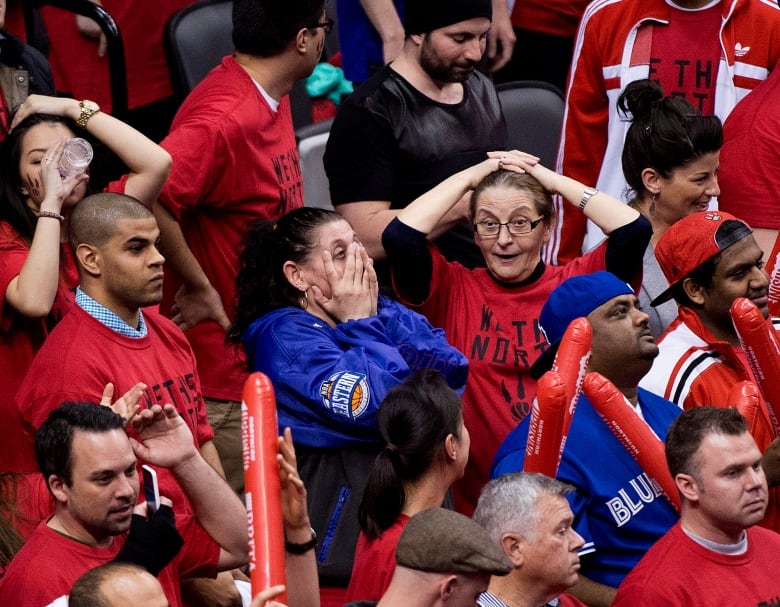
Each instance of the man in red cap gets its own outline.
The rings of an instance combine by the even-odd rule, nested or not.
[[[750,298],[767,317],[768,277],[763,268],[763,254],[747,224],[726,212],[707,211],[690,215],[671,226],[659,241],[655,250],[656,258],[670,286],[650,304],[654,306],[673,298],[678,304],[678,316],[659,340],[660,353],[648,374],[640,382],[641,386],[674,402],[684,409],[711,404],[725,406],[729,392],[736,383],[745,380],[754,380],[742,351],[730,314],[731,303],[738,297]]]
[[[730,406],[729,393],[737,383],[747,380],[756,383],[733,324],[730,312],[731,303],[740,296],[751,300],[768,317],[768,277],[764,269],[763,253],[747,224],[728,213],[717,211],[707,211],[690,215],[671,226],[656,245],[655,255],[670,286],[650,304],[657,305],[672,298],[678,303],[678,317],[659,339],[659,353],[650,371],[640,382],[641,387],[674,402],[686,410],[704,405]],[[763,401],[753,435],[763,452],[776,437]],[[775,500],[771,499],[764,525],[774,529],[780,528]]]

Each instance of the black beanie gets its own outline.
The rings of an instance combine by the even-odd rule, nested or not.
[[[404,26],[406,34],[416,34],[425,33],[463,21],[483,17],[492,20],[492,0],[407,0],[404,4]]]

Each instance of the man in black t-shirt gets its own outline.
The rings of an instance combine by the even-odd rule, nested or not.
[[[330,183],[331,199],[336,207],[354,227],[372,258],[379,261],[385,257],[380,234],[401,208],[452,174],[485,159],[486,151],[505,149],[507,144],[506,126],[497,95],[490,80],[476,70],[484,52],[492,14],[490,0],[415,0],[406,3],[405,23],[406,37],[402,54],[373,78],[362,85],[344,104],[334,121],[325,155],[325,167]],[[438,236],[460,223],[437,243],[448,258],[457,260],[470,267],[485,264],[473,242],[470,226],[465,225],[468,198],[463,199],[433,234]]]

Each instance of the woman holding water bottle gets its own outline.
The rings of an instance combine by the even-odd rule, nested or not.
[[[11,438],[14,432],[21,431],[13,398],[32,358],[47,334],[73,302],[73,291],[78,282],[75,262],[67,244],[68,220],[71,209],[86,195],[89,176],[87,167],[70,171],[67,166],[75,159],[69,153],[84,143],[72,141],[85,131],[95,140],[102,142],[121,159],[131,172],[107,186],[107,190],[127,194],[150,206],[157,196],[169,172],[171,161],[169,154],[135,129],[103,112],[92,101],[31,95],[20,107],[13,119],[10,132],[0,146],[0,375],[4,398],[0,400],[0,427],[7,428],[9,439],[0,443],[0,470],[15,470],[15,443]]]

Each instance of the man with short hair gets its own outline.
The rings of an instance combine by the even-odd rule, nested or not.
[[[491,0],[406,0],[404,8],[405,41],[400,55],[346,100],[339,111],[331,129],[324,160],[333,203],[352,225],[373,259],[382,260],[386,256],[381,243],[381,234],[400,209],[454,173],[485,159],[487,151],[506,149],[507,143],[506,126],[497,95],[490,80],[475,69],[484,52],[492,15]],[[438,237],[461,221],[457,231],[437,241],[447,259],[455,259],[471,267],[485,264],[473,241],[473,227],[465,225],[468,201],[466,196],[433,234]],[[390,278],[380,267],[380,280],[387,284]]]
[[[221,471],[218,457],[211,441],[213,433],[207,421],[194,356],[182,332],[170,321],[148,307],[159,303],[162,296],[164,258],[157,249],[159,230],[150,210],[130,196],[113,193],[101,193],[84,198],[71,214],[69,239],[78,267],[80,283],[75,296],[76,307],[53,330],[34,359],[17,394],[16,402],[27,436],[31,459],[33,436],[50,412],[66,401],[101,402],[105,385],[112,384],[117,395],[123,395],[141,381],[145,389],[141,398],[143,409],[156,404],[172,403],[187,424],[198,447],[212,466]],[[160,471],[161,490],[174,500],[180,491],[166,471]]]
[[[339,43],[345,77],[357,85],[367,80],[384,66],[394,60],[402,50],[405,36],[401,16],[403,12],[403,0],[336,0],[339,31]],[[494,72],[504,67],[512,56],[516,36],[512,28],[507,0],[492,0],[493,12],[493,21],[488,38],[487,56],[490,71]]]
[[[641,387],[672,401],[685,410],[705,405],[730,406],[729,394],[735,385],[745,380],[756,383],[732,321],[730,309],[734,300],[742,296],[752,300],[764,316],[768,316],[768,277],[764,269],[763,254],[748,225],[730,214],[720,211],[708,211],[690,215],[673,224],[664,234],[656,245],[655,256],[670,286],[650,304],[657,305],[673,298],[678,303],[678,316],[659,339],[659,354],[649,372],[640,382]],[[764,399],[759,395],[760,404],[753,435],[760,449],[764,452],[776,437]],[[763,526],[776,530],[780,529],[777,494],[773,490]],[[776,329],[780,321],[773,321]]]
[[[701,605],[768,606],[780,602],[780,582],[777,575],[776,556],[780,549],[780,536],[755,525],[763,519],[768,502],[767,484],[761,460],[762,455],[749,431],[745,420],[735,409],[705,406],[685,411],[671,427],[666,440],[666,460],[681,497],[681,520],[653,546],[620,586],[614,606],[652,605],[657,606]]]
[[[126,563],[111,562],[90,570],[79,578],[70,590],[67,607],[135,607],[141,605],[145,607],[170,607],[162,587],[157,579],[139,566]]]
[[[132,420],[133,430],[138,439],[130,439],[124,428],[126,421],[108,408],[85,402],[68,402],[51,412],[37,433],[35,443],[36,458],[48,488],[55,500],[55,511],[52,517],[39,526],[8,567],[0,587],[0,604],[18,607],[40,607],[69,592],[74,582],[86,571],[114,559],[125,543],[134,513],[147,515],[146,506],[136,507],[139,489],[137,458],[169,470],[189,500],[197,517],[183,516],[177,528],[186,542],[172,563],[162,569],[158,576],[172,607],[180,606],[179,581],[181,577],[197,573],[215,575],[216,571],[241,566],[247,559],[246,512],[240,501],[216,472],[198,453],[186,423],[172,405],[154,406],[141,412]]]
[[[396,550],[397,565],[388,589],[378,603],[378,607],[473,607],[477,598],[487,587],[491,575],[505,576],[511,569],[511,564],[483,527],[464,515],[441,508],[430,508],[412,516],[401,534]],[[369,605],[368,600],[355,605]]]
[[[227,480],[238,493],[244,489],[240,434],[242,387],[249,373],[241,350],[225,344],[225,331],[234,316],[235,281],[242,238],[249,222],[277,218],[303,205],[303,186],[288,94],[296,81],[309,76],[321,57],[326,38],[334,23],[325,17],[325,0],[234,0],[232,37],[237,52],[224,58],[186,98],[175,117],[169,134],[160,144],[173,156],[172,170],[155,208],[161,231],[161,248],[168,261],[165,294],[159,310],[183,329],[195,353],[210,422],[217,430],[215,443],[224,464]]]
[[[539,473],[510,473],[493,480],[483,488],[473,519],[485,528],[513,565],[513,570],[505,577],[492,577],[486,592],[481,595],[477,602],[480,607],[507,607],[582,606],[580,602],[569,596],[558,596],[577,583],[580,559],[578,552],[584,545],[584,540],[573,528],[574,517],[566,497],[575,488]]]
[[[707,211],[690,215],[673,224],[661,237],[655,248],[656,258],[670,286],[650,304],[657,305],[674,298],[678,305],[678,316],[659,339],[659,354],[648,374],[640,382],[641,386],[674,402],[684,409],[705,405],[727,406],[728,393],[736,383],[746,380],[755,381],[749,368],[732,321],[730,308],[734,300],[740,297],[750,298],[766,317],[768,313],[768,277],[763,268],[763,252],[754,239],[751,228],[738,218],[721,211]]]
[[[581,576],[570,592],[592,607],[610,604],[620,582],[653,543],[677,521],[677,514],[656,484],[609,429],[584,393],[579,397],[556,478],[577,488],[570,498],[575,521],[574,528],[586,541],[581,553]],[[649,316],[638,307],[638,299],[630,286],[606,271],[569,278],[552,292],[540,315],[540,322],[551,345],[532,367],[532,375],[538,377],[550,368],[566,328],[575,319],[585,316],[592,328],[592,346],[587,371],[601,373],[625,396],[625,415],[638,415],[658,437],[664,439],[668,426],[681,412],[675,405],[637,386],[659,351],[649,329]],[[529,415],[507,438],[498,450],[491,473],[493,478],[507,472],[523,470],[530,419]]]

